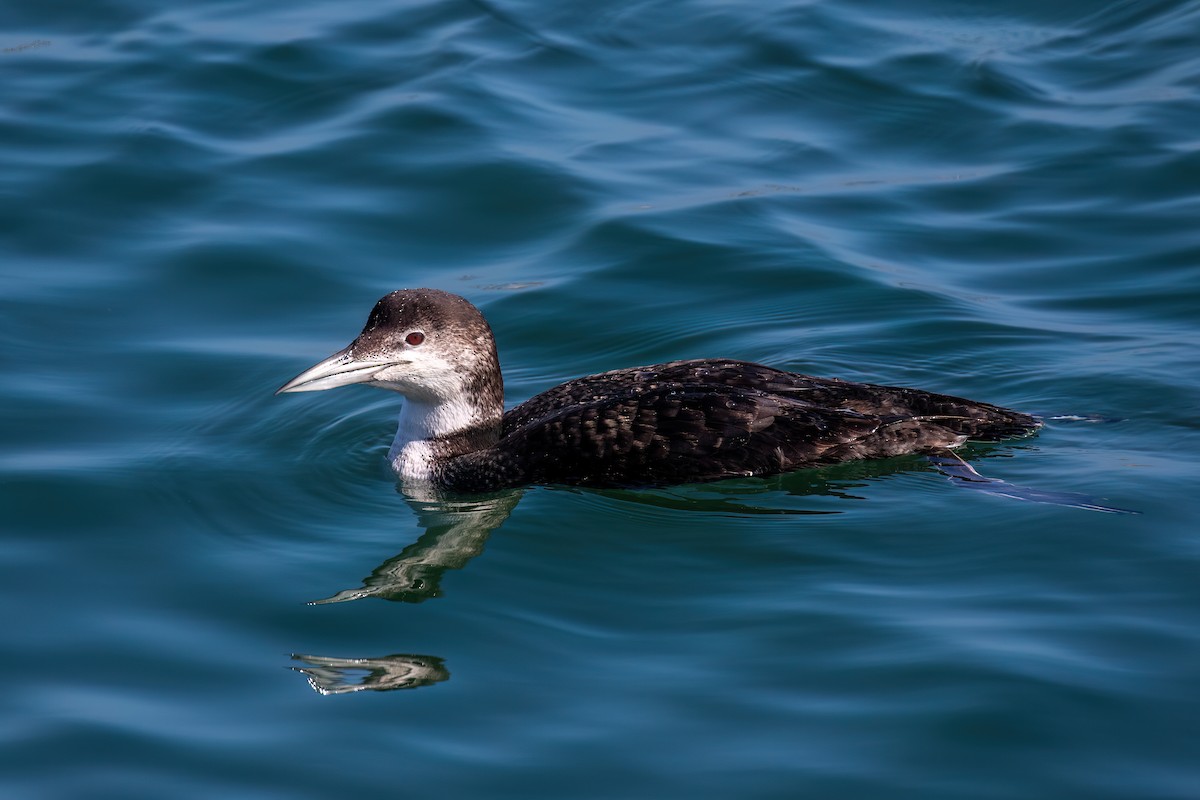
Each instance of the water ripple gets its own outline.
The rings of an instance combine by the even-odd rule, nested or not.
[[[1196,312],[1200,289],[1195,2],[912,4],[901,7],[795,0],[544,4],[518,0],[255,4],[234,0],[169,8],[136,0],[10,8],[2,44],[0,302],[0,490],[5,679],[20,688],[0,716],[5,796],[321,796],[393,793],[401,782],[461,796],[705,797],[1188,797],[1197,785],[1196,686]],[[281,381],[348,342],[379,294],[423,284],[466,294],[497,330],[510,404],[583,373],[687,357],[729,355],[817,374],[936,389],[1046,413],[1107,418],[1108,425],[1053,421],[1033,439],[964,453],[983,475],[1038,490],[1085,493],[1145,512],[1121,518],[961,491],[919,459],[852,464],[764,480],[635,492],[530,489],[496,529],[446,540],[396,488],[384,460],[399,400],[366,390],[273,398]],[[400,558],[455,555],[430,603],[306,603],[387,574]]]

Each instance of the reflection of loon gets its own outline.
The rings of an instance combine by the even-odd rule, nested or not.
[[[441,658],[431,656],[400,654],[374,658],[341,658],[295,654],[291,657],[306,666],[292,668],[307,677],[312,688],[319,693],[326,695],[351,693],[364,690],[381,691],[418,688],[447,680],[450,676]]]
[[[504,412],[502,379],[493,334],[481,313],[465,299],[436,289],[394,291],[376,303],[361,334],[347,347],[287,382],[277,392],[317,391],[359,382],[396,391],[406,398],[389,458],[396,473],[408,484],[469,492],[488,491],[531,483],[606,486],[662,485],[772,474],[843,461],[930,452],[964,444],[968,439],[997,440],[1027,434],[1041,426],[1035,417],[983,403],[910,389],[810,377],[741,361],[714,359],[685,361],[614,371],[569,381]]]
[[[447,571],[460,569],[482,552],[491,532],[502,524],[520,499],[520,491],[511,491],[451,500],[423,490],[414,491],[406,486],[404,491],[425,532],[420,539],[377,567],[363,581],[362,587],[344,590],[311,604],[337,603],[371,597],[415,603],[441,595],[441,576]]]

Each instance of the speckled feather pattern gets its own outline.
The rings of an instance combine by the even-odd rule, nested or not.
[[[1029,415],[955,397],[908,389],[817,378],[734,360],[693,360],[610,372],[569,381],[519,405],[504,415],[500,442],[493,448],[461,456],[446,464],[442,480],[451,488],[474,491],[528,483],[561,483],[597,486],[660,485],[769,474],[855,459],[887,457],[960,445],[969,438],[993,440],[1028,434],[1040,425]]]

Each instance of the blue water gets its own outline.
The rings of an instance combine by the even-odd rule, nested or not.
[[[1200,4],[1193,2],[812,2],[537,3],[524,0],[152,4],[143,0],[9,4],[0,40],[0,485],[0,795],[7,798],[317,798],[355,796],[477,798],[1194,798],[1200,795],[1200,357]],[[377,296],[406,285],[456,290],[481,306],[497,331],[510,405],[578,374],[679,358],[728,355],[821,375],[916,386],[1082,421],[1053,421],[1035,438],[963,453],[983,475],[1045,492],[1077,492],[1140,515],[1106,514],[964,490],[918,457],[854,464],[761,480],[636,492],[538,488],[479,507],[426,507],[398,492],[383,460],[400,399],[364,388],[272,397],[278,384],[351,340]],[[361,587],[419,577],[417,594],[307,605]]]

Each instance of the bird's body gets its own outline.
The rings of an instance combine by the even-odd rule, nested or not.
[[[481,492],[528,484],[607,486],[665,485],[744,476],[762,476],[857,459],[881,458],[959,446],[970,439],[997,440],[1029,434],[1041,426],[1036,417],[992,405],[918,390],[805,376],[743,361],[720,359],[689,360],[613,371],[567,381],[504,412],[502,379],[491,330],[478,310],[462,298],[443,292],[424,289],[392,292],[377,303],[363,332],[350,346],[286,383],[279,392],[320,390],[350,383],[366,383],[398,391],[407,397],[389,459],[401,480],[459,492]]]

